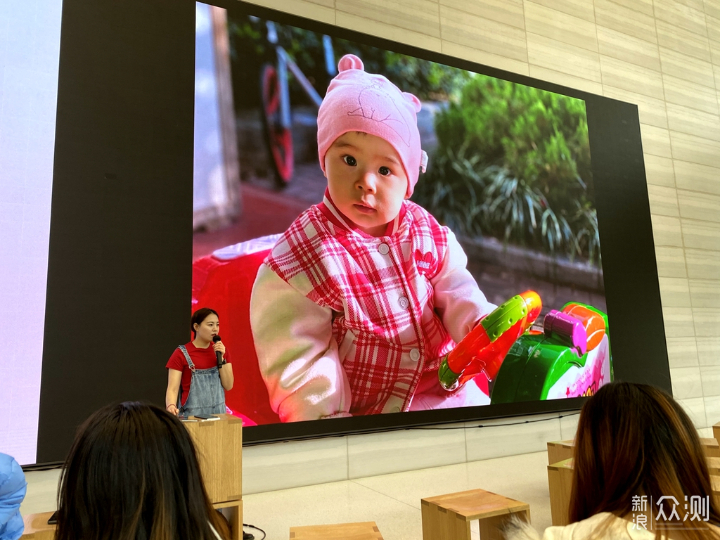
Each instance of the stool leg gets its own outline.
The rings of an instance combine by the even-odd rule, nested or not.
[[[242,501],[238,501],[238,505],[234,506],[226,507],[221,510],[228,520],[229,521],[230,535],[231,540],[242,540],[243,536],[243,527],[242,529],[243,520]]]
[[[421,508],[422,530],[423,540],[434,540],[438,537],[436,530],[435,518],[434,514],[437,510],[437,508],[424,500],[421,500]]]
[[[423,535],[423,540],[441,540],[441,521],[439,509],[436,505],[427,502],[423,500],[421,503],[422,529]]]
[[[506,523],[510,520],[513,515],[530,524],[530,518],[529,511],[521,511],[510,514],[495,516],[479,520],[480,536],[480,540],[503,540],[504,536],[502,530]]]
[[[507,520],[507,516],[494,516],[479,520],[480,540],[501,540],[503,536],[500,529]]]
[[[460,516],[453,512],[450,512],[434,504],[421,501],[423,540],[471,540],[470,523]]]
[[[448,523],[448,532],[451,534],[445,538],[448,540],[471,540],[471,531],[470,522],[468,521],[462,516],[454,514],[454,523]],[[448,520],[450,520],[450,512],[448,512]]]

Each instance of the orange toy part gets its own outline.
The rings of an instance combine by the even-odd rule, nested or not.
[[[598,314],[580,305],[571,303],[564,307],[562,312],[575,318],[581,321],[587,333],[587,352],[591,351],[599,345],[606,334],[606,327],[604,319]]]
[[[535,291],[529,290],[520,294],[524,301],[528,310],[525,327],[527,329],[533,324],[540,314],[542,307],[542,302],[539,295]]]
[[[493,381],[499,370],[506,355],[513,344],[524,332],[522,319],[516,323],[512,328],[504,333],[496,340],[475,354],[459,379],[461,385],[483,372],[489,381]]]
[[[475,328],[461,340],[453,350],[448,355],[447,361],[450,368],[457,373],[461,373],[474,356],[480,351],[484,349],[491,343],[490,338],[482,324],[477,324]]]

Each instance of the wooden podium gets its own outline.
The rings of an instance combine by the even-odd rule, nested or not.
[[[188,421],[183,422],[190,434],[197,452],[201,473],[207,494],[215,509],[221,510],[230,523],[231,540],[241,540],[243,536],[242,475],[242,420],[231,415],[219,414],[220,420]],[[56,525],[48,525],[47,521],[54,512],[24,515],[25,531],[21,538],[25,540],[53,540]]]
[[[196,449],[204,484],[209,498],[214,507],[222,511],[229,520],[232,540],[241,540],[243,535],[242,527],[243,521],[242,492],[242,419],[226,414],[218,414],[220,420],[191,421],[182,422],[190,434]]]

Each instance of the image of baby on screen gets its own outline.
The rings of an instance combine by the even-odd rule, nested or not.
[[[367,73],[359,57],[348,53],[339,61],[339,74],[331,81],[317,117],[318,158],[328,184],[322,201],[303,212],[282,235],[258,271],[250,302],[250,321],[261,374],[268,390],[271,407],[284,422],[489,404],[489,399],[472,380],[452,393],[442,388],[437,378],[441,359],[493,309],[467,268],[467,257],[450,228],[443,226],[426,210],[409,199],[428,160],[422,148],[416,117],[422,105],[415,95],[402,91],[382,75]]]

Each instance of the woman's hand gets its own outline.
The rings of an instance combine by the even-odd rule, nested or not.
[[[234,377],[231,363],[226,363],[220,370],[219,368],[219,373],[222,386],[227,391],[231,390],[233,386],[234,382]]]
[[[213,347],[215,352],[221,352],[222,354],[223,359],[226,351],[224,344],[220,341],[213,343]]]
[[[181,383],[182,373],[179,371],[169,368],[168,371],[168,384],[166,394],[166,410],[177,417],[179,412],[176,404],[178,401],[178,395]]]
[[[232,369],[232,365],[228,363],[223,365],[218,364],[220,378],[221,384],[225,391],[228,391],[232,389],[234,382],[234,377]],[[221,341],[214,343],[214,352],[221,352],[222,357],[224,360],[225,350],[225,345]]]

